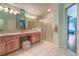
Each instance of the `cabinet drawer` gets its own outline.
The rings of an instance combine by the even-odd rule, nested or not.
[[[19,39],[19,36],[13,36],[12,39]]]
[[[11,40],[12,38],[8,36],[7,37],[3,37],[2,42]]]
[[[5,42],[5,40],[6,38],[5,37],[2,37],[0,38],[0,42]],[[5,39],[4,39],[5,38]]]

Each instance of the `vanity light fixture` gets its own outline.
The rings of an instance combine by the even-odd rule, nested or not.
[[[17,11],[13,11],[15,10],[9,8],[5,8],[0,5],[0,11],[3,10],[5,11],[3,12],[9,12],[11,14],[15,14],[13,15],[19,14],[21,13]]]
[[[27,18],[36,19],[38,18],[35,16],[30,15],[26,15]]]
[[[0,11],[4,9],[3,8],[0,4]]]

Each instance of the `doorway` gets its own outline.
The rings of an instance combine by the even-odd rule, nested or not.
[[[68,37],[67,35],[68,41],[67,39],[68,45],[68,49],[75,53],[77,53],[77,5],[75,4],[73,4],[69,6],[66,10],[66,13],[67,17],[66,15],[67,19],[67,33]]]

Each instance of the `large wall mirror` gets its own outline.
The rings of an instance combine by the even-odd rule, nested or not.
[[[4,19],[0,19],[0,31],[3,31],[4,30],[5,22],[4,24]]]

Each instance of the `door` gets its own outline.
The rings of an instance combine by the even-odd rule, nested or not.
[[[73,4],[66,9],[67,19],[67,26],[68,38],[68,49],[76,53],[77,52],[76,48],[77,50],[77,5],[75,4]]]

